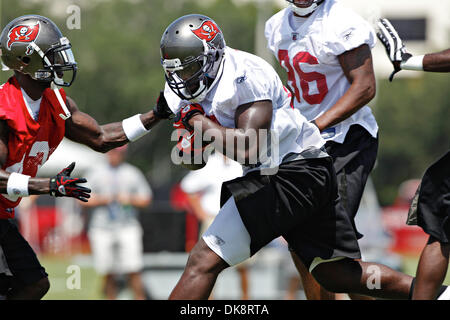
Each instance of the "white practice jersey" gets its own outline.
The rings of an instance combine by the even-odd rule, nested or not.
[[[295,95],[294,104],[309,121],[318,117],[333,106],[345,93],[349,89],[350,84],[346,77],[338,60],[338,56],[345,52],[366,44],[372,49],[376,43],[376,35],[370,24],[352,10],[343,6],[335,0],[325,0],[309,18],[294,17],[292,11],[289,7],[277,13],[266,22],[265,35],[268,41],[268,46],[288,74],[288,84]],[[331,128],[321,133],[326,140],[332,140],[339,143],[343,142],[350,126],[356,124],[363,126],[373,137],[377,137],[378,127],[376,121],[369,106],[364,106],[350,117]]]
[[[222,127],[235,128],[235,112],[239,106],[252,102],[266,100],[271,100],[273,105],[273,112],[271,128],[271,138],[276,144],[269,145],[271,149],[266,153],[271,156],[260,164],[258,168],[274,168],[280,164],[285,156],[290,153],[299,153],[313,147],[320,149],[325,143],[316,127],[308,122],[298,111],[290,106],[291,99],[289,92],[283,85],[278,75],[271,65],[261,58],[252,54],[226,47],[224,58],[223,72],[219,79],[200,104],[203,108],[207,116],[213,115]],[[164,94],[172,112],[176,113],[191,102],[179,98],[166,83]],[[248,168],[244,168],[247,173]]]

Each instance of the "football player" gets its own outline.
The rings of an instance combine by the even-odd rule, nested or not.
[[[212,146],[244,165],[244,176],[223,183],[220,210],[213,222],[190,253],[184,272],[170,295],[170,299],[207,299],[220,272],[247,259],[276,237],[284,236],[291,248],[302,260],[306,267],[326,289],[336,292],[347,292],[387,298],[408,298],[411,287],[412,278],[378,264],[359,261],[360,252],[352,221],[345,211],[334,209],[338,197],[337,182],[332,160],[323,147],[325,143],[316,125],[307,121],[297,108],[291,108],[291,97],[273,68],[261,58],[226,46],[222,32],[214,21],[203,15],[193,14],[178,18],[167,27],[161,38],[161,56],[166,78],[165,96],[172,111],[177,114],[175,128],[183,128],[196,139],[201,139],[202,133],[212,138]],[[367,48],[362,51],[364,56],[349,64],[370,70]],[[380,288],[372,291],[367,285],[374,269],[379,271]],[[253,136],[260,140],[250,143]],[[366,109],[367,118],[371,111]],[[325,119],[317,125],[326,123]]]
[[[408,225],[419,225],[429,236],[428,242],[422,252],[418,265],[412,299],[436,299],[447,272],[449,263],[450,243],[450,150],[426,170],[408,215]],[[394,67],[394,70],[390,77],[391,82],[396,73],[402,70],[409,70],[435,72],[450,72],[450,49],[439,52],[422,55],[413,55],[407,52],[406,48],[397,32],[388,19],[380,19],[378,23],[379,30],[377,34],[385,48],[388,56]],[[440,299],[446,297],[442,294]]]
[[[12,290],[8,294],[9,299],[41,299],[49,289],[47,274],[29,244],[20,234],[17,228],[10,220],[14,215],[14,209],[23,197],[33,194],[49,194],[56,197],[73,197],[82,201],[88,201],[90,189],[80,186],[87,180],[70,177],[76,163],[71,164],[53,178],[35,178],[38,170],[46,161],[64,137],[86,145],[97,151],[104,152],[137,139],[149,131],[153,124],[170,115],[170,111],[164,108],[164,98],[159,99],[156,109],[143,114],[134,116],[119,122],[99,126],[93,118],[79,110],[76,104],[59,86],[69,87],[75,79],[77,67],[69,41],[52,21],[45,17],[34,15],[27,15],[16,18],[5,26],[0,36],[1,59],[4,69],[14,70],[14,75],[0,87],[0,193],[0,242],[9,268],[14,278]]]
[[[266,22],[265,33],[269,47],[287,74],[289,87],[293,94],[293,104],[306,118],[317,126],[326,142],[326,150],[332,156],[338,179],[340,200],[335,207],[337,211],[348,216],[358,239],[363,236],[356,229],[354,220],[359,206],[366,182],[376,160],[378,145],[378,125],[368,104],[374,98],[376,90],[375,79],[372,63],[371,49],[376,43],[375,33],[369,24],[354,12],[344,7],[334,0],[287,0],[291,6],[277,13]],[[305,289],[306,296],[311,299],[326,298],[334,298],[324,290],[320,291],[319,287],[297,255],[292,254],[295,263],[301,274]]]

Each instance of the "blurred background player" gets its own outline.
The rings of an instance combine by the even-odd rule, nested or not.
[[[348,215],[351,220],[355,234],[359,240],[363,235],[356,230],[355,219],[367,179],[375,163],[378,147],[378,126],[371,109],[367,104],[374,98],[376,90],[375,77],[372,62],[371,48],[375,47],[376,37],[373,28],[357,14],[333,0],[288,0],[290,6],[274,15],[266,23],[265,33],[269,48],[278,60],[283,69],[287,71],[288,85],[293,95],[293,105],[300,110],[303,116],[317,126],[326,142],[327,153],[333,158],[334,166],[338,179],[340,201],[336,204],[336,210]],[[293,253],[293,258],[301,274],[308,299],[331,299],[335,297],[319,286],[301,260]]]
[[[136,167],[125,162],[127,146],[123,146],[112,150],[107,153],[108,165],[97,168],[88,174],[92,189],[91,200],[83,205],[92,209],[88,232],[91,247],[96,271],[104,277],[104,292],[107,299],[114,300],[118,296],[117,276],[125,276],[136,300],[142,300],[146,298],[145,290],[141,278],[141,273],[143,266],[143,231],[138,218],[139,210],[149,206],[152,198],[152,191],[143,173]]]
[[[220,200],[222,183],[233,179],[242,176],[242,166],[237,162],[226,157],[218,152],[213,152],[208,158],[207,164],[202,169],[190,171],[182,180],[180,184],[182,191],[186,193],[190,207],[197,218],[201,223],[199,234],[200,238],[210,225],[220,210]],[[241,300],[249,300],[249,279],[247,261],[236,265],[236,270],[239,274],[240,278],[241,294]]]
[[[165,99],[159,99],[155,109],[142,115],[138,114],[123,121],[100,126],[92,117],[80,111],[73,100],[66,96],[65,91],[57,86],[70,86],[75,79],[77,64],[73,55],[70,42],[53,22],[47,18],[37,15],[26,15],[14,19],[5,26],[0,36],[1,57],[3,70],[14,70],[14,75],[0,87],[0,194],[0,242],[9,268],[14,278],[14,286],[7,296],[11,299],[41,299],[49,289],[48,276],[31,247],[11,221],[14,216],[14,209],[23,197],[33,194],[49,194],[56,197],[66,196],[85,201],[89,198],[90,189],[79,185],[87,180],[70,177],[76,163],[72,163],[53,178],[34,178],[39,168],[45,163],[64,137],[86,145],[96,151],[104,152],[138,139],[147,133],[153,124],[170,115],[161,106]]]
[[[429,236],[429,240],[422,252],[417,269],[412,299],[423,300],[431,300],[440,295],[440,300],[450,296],[449,290],[442,293],[442,284],[445,278],[449,263],[450,243],[450,150],[426,170],[410,210],[407,223],[411,225],[419,225]],[[379,31],[377,35],[386,49],[387,54],[395,68],[390,77],[391,82],[396,73],[402,70],[408,70],[434,72],[450,72],[450,49],[439,52],[422,55],[413,55],[407,51],[399,35],[388,19],[381,19],[378,23]]]

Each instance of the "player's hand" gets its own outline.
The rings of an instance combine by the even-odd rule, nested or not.
[[[181,161],[181,165],[190,170],[196,170],[201,168],[206,165],[206,161],[205,157],[207,158],[209,154],[204,154],[205,150],[212,141],[200,141],[198,138],[197,140],[194,131],[190,132],[184,129],[177,129],[179,135],[175,150],[176,150],[176,155]]]
[[[205,113],[201,105],[197,104],[191,104],[182,108],[175,116],[173,126],[177,129],[185,129],[191,132],[195,129],[189,124],[189,120],[195,115],[200,114],[204,115]]]
[[[378,29],[377,36],[385,48],[388,56],[394,66],[394,70],[390,76],[388,81],[392,81],[395,74],[401,70],[401,63],[407,61],[412,55],[406,51],[406,49],[402,41],[397,32],[388,19],[380,19],[378,22]]]
[[[64,169],[55,176],[50,179],[50,195],[57,197],[73,197],[78,199],[84,202],[87,202],[90,195],[91,190],[88,188],[80,186],[78,184],[87,182],[87,180],[83,178],[74,178],[70,176],[75,166],[75,162],[72,162],[69,166]]]
[[[155,116],[161,119],[168,119],[173,118],[174,115],[170,109],[166,100],[164,96],[164,92],[160,90],[160,94],[157,100],[156,105],[153,110]]]
[[[123,194],[121,193],[117,195],[116,199],[119,204],[126,206],[131,205],[132,201],[132,196],[129,194]]]

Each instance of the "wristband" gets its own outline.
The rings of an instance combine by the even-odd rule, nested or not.
[[[140,118],[141,114],[137,114],[133,116],[122,121],[122,125],[124,132],[127,137],[129,141],[135,141],[151,131],[152,130],[147,130],[144,126]]]
[[[28,184],[30,177],[31,176],[21,174],[14,172],[10,174],[10,175],[7,182],[7,194],[10,196],[16,197],[20,197],[29,196],[28,188]]]
[[[401,62],[400,66],[402,70],[408,70],[423,71],[423,63],[424,55],[419,55],[421,56],[413,56],[411,57],[407,60],[403,62]]]

